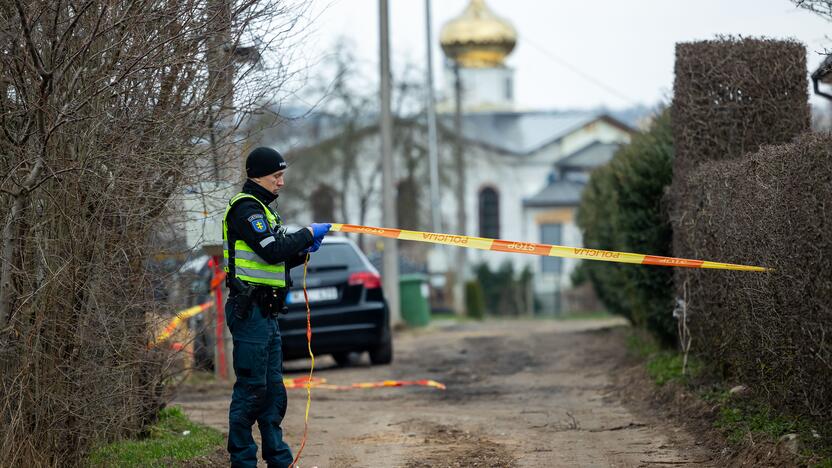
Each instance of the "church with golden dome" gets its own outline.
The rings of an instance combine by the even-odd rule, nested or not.
[[[593,169],[607,162],[620,145],[629,141],[633,128],[603,111],[580,111],[556,109],[517,109],[514,96],[514,72],[510,57],[521,39],[515,26],[483,0],[469,0],[461,14],[445,21],[438,37],[446,62],[437,108],[440,204],[441,232],[464,234],[473,236],[582,247],[582,237],[574,219],[581,195]],[[376,226],[382,226],[379,125],[375,113],[339,123],[339,116],[300,109],[296,117],[287,119],[282,133],[264,137],[254,144],[280,147],[303,184],[290,185],[296,192],[281,202],[281,212],[300,223],[322,220]],[[444,279],[458,274],[471,278],[475,265],[487,265],[495,271],[508,261],[516,272],[527,270],[532,274],[534,313],[557,313],[573,309],[571,274],[578,262],[574,259],[510,254],[501,252],[466,251],[468,272],[460,272],[447,252],[418,243],[399,243],[403,272],[426,272],[431,279],[432,293],[448,286]],[[394,176],[397,181],[397,228],[430,231],[428,136],[425,112],[420,113],[396,119],[393,126]],[[458,136],[463,146],[465,226],[460,230],[457,220],[455,145]],[[367,236],[354,239],[371,258],[379,258],[380,244]],[[461,135],[457,135],[454,125],[456,85],[461,89]]]
[[[446,58],[445,75],[445,90],[454,90],[458,75],[462,90],[462,107],[465,112],[514,110],[514,70],[505,63],[506,59],[513,50],[517,42],[517,31],[509,21],[495,14],[483,0],[471,0],[463,12],[457,17],[446,22],[440,32],[440,44]],[[446,93],[445,98],[440,105],[441,110],[445,110],[452,105],[453,93]]]

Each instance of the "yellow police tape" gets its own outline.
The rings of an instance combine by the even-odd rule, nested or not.
[[[332,224],[331,231],[358,233],[397,239],[431,243],[484,250],[579,259],[659,266],[730,270],[763,272],[771,270],[764,267],[679,258],[648,255],[593,249],[483,238],[468,236],[436,233],[347,224]]]
[[[149,346],[153,347],[169,338],[181,324],[185,320],[201,313],[205,310],[213,305],[214,301],[212,300],[199,305],[188,308],[181,311],[176,314],[165,327],[160,334],[157,335],[154,340]]]

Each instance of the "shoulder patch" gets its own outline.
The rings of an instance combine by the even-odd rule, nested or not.
[[[255,232],[259,233],[263,233],[267,231],[268,225],[261,215],[258,219],[253,219],[249,218],[251,225]]]
[[[257,219],[263,219],[265,215],[258,213],[255,214],[253,214],[246,219],[248,220],[246,221],[251,222]]]

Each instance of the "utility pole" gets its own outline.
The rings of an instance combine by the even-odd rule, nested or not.
[[[456,187],[457,209],[457,234],[466,235],[465,176],[464,150],[462,140],[462,95],[463,91],[461,82],[459,61],[454,56],[455,101],[454,130],[455,134],[454,145],[454,155],[457,183]],[[456,248],[456,257],[455,266],[457,270],[454,295],[454,304],[458,314],[465,312],[465,284],[467,269],[466,248]]]
[[[233,127],[233,105],[234,83],[233,48],[231,44],[232,26],[231,22],[232,8],[230,0],[209,0],[207,6],[208,12],[219,20],[217,29],[210,34],[207,43],[206,58],[208,65],[208,72],[209,114],[209,141],[211,150],[213,177],[216,183],[228,178],[230,170],[228,166],[229,154],[233,150],[229,146],[231,128]]]
[[[388,0],[379,0],[380,44],[380,91],[381,111],[382,175],[383,220],[384,227],[395,227],[395,209],[393,183],[391,93],[391,82],[389,44]],[[389,307],[391,324],[397,324],[400,320],[398,251],[396,240],[385,237],[383,256],[383,284]]]
[[[430,174],[430,191],[432,226],[432,231],[437,232],[441,232],[441,210],[439,191],[438,153],[435,102],[433,79],[432,54],[432,42],[431,23],[432,19],[431,10],[431,0],[425,0],[426,22],[426,50],[427,70],[426,74],[427,100],[426,104],[428,135],[428,150]]]
[[[228,162],[233,148],[230,144],[233,113],[233,97],[234,91],[233,82],[234,72],[231,42],[232,28],[231,16],[232,8],[230,0],[208,0],[206,9],[219,20],[217,29],[208,37],[206,55],[208,67],[209,122],[209,139],[211,152],[214,183],[218,187],[221,182],[232,178]],[[212,317],[214,333],[214,375],[221,380],[228,380],[229,370],[233,366],[232,340],[225,324],[224,305],[221,287],[215,290],[215,312]],[[222,257],[214,252],[209,263],[215,279],[221,273]]]

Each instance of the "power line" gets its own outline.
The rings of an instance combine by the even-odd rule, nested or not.
[[[599,80],[551,52],[526,36],[522,36],[523,41],[527,43],[551,60],[567,69],[606,92],[626,102],[631,105],[638,105],[636,101],[625,94],[603,82]]]

